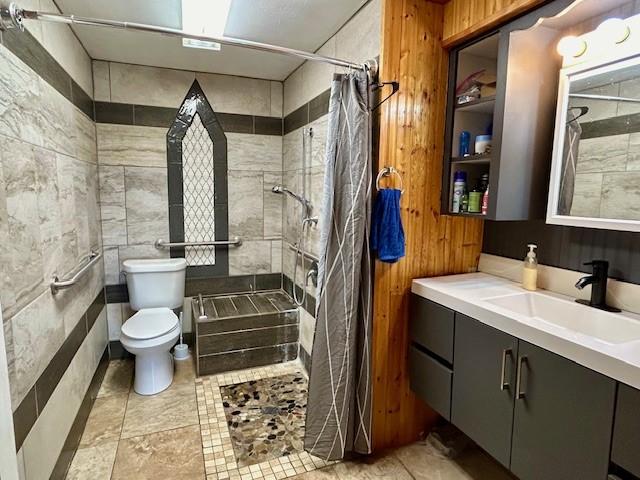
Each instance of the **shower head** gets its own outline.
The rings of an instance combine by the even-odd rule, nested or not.
[[[274,185],[272,188],[272,192],[278,194],[285,194],[291,197],[297,201],[302,204],[302,205],[305,210],[305,216],[308,217],[310,216],[311,205],[309,201],[305,198],[293,192],[282,185]]]

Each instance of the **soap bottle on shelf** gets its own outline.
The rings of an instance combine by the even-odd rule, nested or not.
[[[523,288],[530,291],[535,291],[537,288],[537,275],[538,263],[536,254],[535,250],[538,246],[534,244],[528,244],[529,251],[524,260],[522,283]]]

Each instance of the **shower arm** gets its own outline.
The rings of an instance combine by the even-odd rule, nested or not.
[[[235,46],[296,57],[312,61],[327,63],[341,67],[367,72],[370,78],[375,78],[378,72],[378,64],[376,60],[368,60],[361,64],[291,48],[237,38],[231,37],[194,34],[178,29],[140,23],[101,19],[56,13],[50,13],[23,9],[13,2],[6,6],[0,6],[0,31],[15,28],[24,31],[23,20],[35,20],[63,24],[114,28],[144,32],[158,33],[170,36],[219,43],[225,45]]]

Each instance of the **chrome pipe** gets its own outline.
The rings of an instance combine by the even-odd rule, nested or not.
[[[626,97],[612,96],[608,95],[586,94],[570,93],[569,97],[575,98],[590,99],[595,100],[616,101],[632,103],[640,103],[640,99]]]
[[[23,9],[12,2],[9,7],[0,9],[0,29],[15,28],[24,29],[22,23],[24,19],[75,25],[115,28],[142,32],[159,33],[168,36],[192,39],[219,43],[225,45],[249,48],[255,50],[297,57],[307,60],[327,63],[341,67],[370,72],[372,77],[377,74],[378,65],[374,59],[361,64],[291,48],[231,37],[204,35],[193,34],[179,29],[139,23],[101,19],[56,13],[50,13]]]
[[[197,247],[226,246],[240,247],[243,243],[241,238],[235,237],[230,240],[204,241],[202,242],[167,242],[161,239],[156,240],[154,243],[155,248],[159,249],[172,248]]]
[[[102,258],[102,253],[98,252],[92,251],[87,259],[89,261],[79,269],[71,278],[64,280],[60,280],[58,276],[54,274],[50,286],[51,292],[55,295],[60,290],[69,288],[75,285],[89,270],[95,264]]]

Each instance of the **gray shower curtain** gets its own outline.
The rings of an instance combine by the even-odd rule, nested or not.
[[[370,362],[372,297],[371,292],[371,260],[369,252],[369,237],[371,202],[371,163],[369,98],[366,72],[358,72],[345,75],[336,75],[332,83],[330,102],[323,201],[320,223],[321,237],[315,336],[313,345],[304,447],[309,453],[328,460],[342,459],[346,452],[371,453],[371,377]]]
[[[576,173],[577,164],[579,152],[579,143],[582,132],[582,128],[573,112],[570,109],[567,114],[567,119],[564,142],[563,153],[563,163],[561,173],[561,178],[559,191],[557,213],[561,215],[570,215],[573,201]]]

